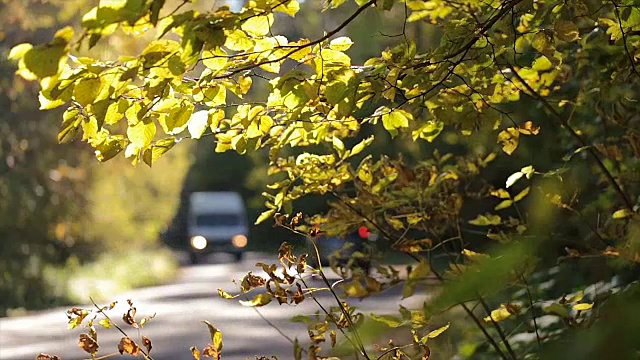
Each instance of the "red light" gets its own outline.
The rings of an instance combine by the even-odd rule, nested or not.
[[[368,228],[364,226],[362,226],[358,229],[358,233],[361,238],[366,239],[370,236],[370,232]]]

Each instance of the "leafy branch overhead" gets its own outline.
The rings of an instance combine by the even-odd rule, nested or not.
[[[640,119],[637,110],[640,99],[640,6],[637,1],[419,0],[336,0],[323,2],[288,0],[249,0],[238,11],[224,6],[201,12],[187,0],[103,0],[83,17],[80,32],[70,26],[59,30],[47,44],[17,44],[9,54],[22,78],[40,83],[40,109],[63,109],[59,142],[86,141],[101,162],[120,155],[151,166],[184,139],[215,138],[215,152],[268,153],[266,208],[256,222],[271,221],[309,240],[348,233],[361,226],[376,233],[382,252],[399,252],[416,262],[402,273],[393,267],[375,266],[375,274],[357,275],[332,287],[319,269],[307,264],[307,255],[294,256],[288,243],[281,244],[279,265],[258,264],[266,275],[246,274],[236,295],[219,290],[221,298],[241,297],[243,306],[294,305],[314,297],[317,289],[306,287],[304,276],[321,276],[339,307],[326,310],[309,327],[309,358],[328,337],[333,347],[340,335],[365,359],[368,351],[358,332],[364,317],[339,296],[365,298],[401,283],[403,299],[418,295],[429,279],[444,286],[421,310],[400,308],[401,317],[377,314],[371,318],[391,328],[410,327],[414,352],[424,359],[430,357],[429,339],[456,331],[454,325],[430,324],[431,316],[459,305],[475,324],[480,338],[470,351],[489,351],[490,358],[517,359],[551,347],[542,343],[568,343],[570,329],[581,329],[597,338],[598,322],[629,316],[599,316],[626,307],[623,300],[636,294],[633,288],[557,300],[578,289],[547,290],[555,284],[564,262],[576,267],[584,259],[603,262],[597,267],[610,268],[609,259],[632,265],[640,262],[640,176]],[[88,56],[122,34],[139,39],[137,52],[111,59]],[[330,199],[328,212],[306,216],[294,211],[294,202],[311,194]],[[321,6],[327,29],[298,29],[289,26],[304,17],[307,7]],[[193,347],[193,355],[218,357],[222,349],[221,332],[207,322],[213,342],[203,351]],[[407,358],[406,348],[392,343],[379,349],[383,358]],[[380,31],[363,37],[358,22],[382,18]],[[98,350],[96,338],[90,333],[81,338],[82,348],[92,355]],[[142,347],[123,338],[120,352],[144,353]],[[71,327],[79,325],[88,314],[80,311],[70,318]],[[372,54],[367,38],[387,47]],[[133,306],[124,322],[137,327]],[[531,344],[512,346],[510,340],[526,337]],[[301,356],[301,345],[295,340],[296,356]]]

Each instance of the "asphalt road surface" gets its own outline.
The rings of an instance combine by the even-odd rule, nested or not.
[[[239,263],[227,262],[225,257],[213,257],[207,264],[183,267],[177,279],[172,284],[141,289],[116,295],[112,299],[118,301],[118,306],[110,312],[114,321],[123,327],[134,340],[140,338],[137,331],[123,324],[122,315],[128,307],[125,300],[132,299],[137,309],[136,317],[138,321],[144,316],[156,313],[156,317],[145,325],[140,335],[145,335],[151,339],[153,347],[151,354],[154,360],[193,360],[189,347],[196,346],[201,349],[211,340],[207,328],[201,321],[208,320],[223,332],[223,345],[222,358],[226,360],[253,359],[257,356],[276,356],[281,360],[293,359],[292,344],[274,329],[273,324],[291,338],[298,337],[303,345],[308,344],[306,324],[290,322],[292,315],[313,313],[319,308],[310,299],[296,306],[278,305],[275,301],[259,309],[266,321],[252,308],[242,307],[237,300],[220,299],[217,294],[218,287],[235,293],[238,287],[230,281],[234,279],[240,280],[249,270],[258,275],[264,273],[253,265],[257,262],[276,263],[276,257],[259,254],[247,254],[246,259]],[[64,360],[77,360],[90,358],[78,346],[78,335],[86,330],[67,330],[67,318],[65,312],[69,307],[53,309],[22,317],[0,319],[0,360],[33,360],[40,352],[59,356]],[[419,306],[426,299],[414,297],[401,302],[400,288],[393,288],[378,296],[360,301],[353,299],[349,302],[367,314],[373,311],[377,313],[397,313],[399,303],[409,307]],[[115,328],[104,329],[97,325],[99,345],[99,356],[117,352],[117,343],[122,336]],[[322,304],[328,305],[335,304],[329,294],[318,295]],[[134,358],[125,354],[119,355],[107,359]],[[322,282],[314,281],[315,286],[322,287]],[[92,308],[86,303],[83,308]]]

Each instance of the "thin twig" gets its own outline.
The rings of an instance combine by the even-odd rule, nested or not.
[[[631,67],[633,72],[640,78],[640,71],[639,73],[635,66],[635,61],[628,48],[626,34],[623,27],[622,21],[620,16],[619,7],[615,1],[611,1],[614,7],[614,11],[618,22],[621,33],[624,48],[627,56],[630,62]]]
[[[530,287],[524,276],[525,275],[520,274],[520,277],[522,281],[525,286],[526,292],[528,297],[531,314],[532,319],[536,336],[537,343],[539,348],[541,347],[541,340],[538,328],[533,299],[530,291]]]
[[[214,79],[227,78],[236,74],[267,64],[280,62],[288,58],[292,55],[304,49],[318,44],[328,39],[339,32],[356,18],[366,9],[376,3],[376,0],[370,0],[361,6],[338,26],[321,37],[308,43],[297,46],[292,50],[286,54],[275,59],[267,60],[252,64],[247,65],[221,75],[212,78]]]
[[[522,84],[527,90],[526,94],[542,103],[543,106],[548,109],[551,114],[559,120],[562,125],[578,143],[581,147],[585,147],[587,152],[591,155],[594,160],[605,176],[609,181],[611,185],[618,194],[627,209],[633,211],[633,206],[630,200],[615,179],[610,171],[606,167],[592,146],[579,135],[571,126],[565,118],[541,95],[532,88],[520,75],[513,66],[513,65],[507,62],[507,66],[513,74]]]
[[[290,343],[295,344],[295,341],[292,339],[285,333],[279,328],[264,316],[257,308],[258,307],[253,307],[254,311],[259,315],[262,320],[266,322],[269,326],[276,330],[280,335],[290,342]],[[302,349],[303,352],[306,353],[306,349]]]

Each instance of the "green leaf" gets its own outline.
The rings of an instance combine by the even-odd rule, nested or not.
[[[388,326],[392,328],[397,328],[406,325],[410,324],[410,321],[406,320],[400,319],[397,317],[390,315],[379,315],[371,312],[370,316],[372,320],[385,324]]]
[[[96,98],[100,92],[101,82],[98,77],[84,77],[77,82],[73,91],[73,94],[75,101],[84,106],[86,106],[94,102]]]
[[[179,134],[181,132],[186,128],[193,112],[194,106],[190,103],[185,101],[180,103],[177,107],[172,108],[169,112],[168,116],[164,117],[160,117],[160,123],[165,133],[173,135]]]
[[[272,301],[272,295],[269,293],[261,293],[263,294],[258,294],[252,299],[247,301],[245,300],[241,300],[239,301],[242,306],[253,307],[260,307],[266,305]]]
[[[412,137],[414,141],[420,138],[431,142],[441,133],[444,128],[444,123],[440,121],[427,121],[427,122],[412,132]]]
[[[428,333],[425,340],[421,340],[421,343],[426,343],[426,339],[430,339],[435,338],[442,334],[443,333],[450,327],[450,323],[447,323],[447,325],[441,327]]]
[[[360,153],[368,146],[372,143],[374,139],[374,135],[364,139],[357,144],[352,148],[350,152],[350,156],[354,156],[359,154]]]
[[[149,149],[146,149],[144,154],[145,156],[143,159],[146,164],[150,166],[158,160],[161,156],[172,148],[176,143],[175,138],[171,137],[172,138],[167,138],[156,141]]]
[[[345,147],[343,142],[337,136],[333,136],[332,139],[332,144],[334,149],[338,154],[341,158],[344,155],[345,151]]]
[[[538,71],[545,71],[550,69],[554,66],[553,65],[546,56],[541,56],[537,58],[536,58],[533,63],[532,65],[532,69]]]
[[[32,48],[24,53],[23,61],[25,68],[36,77],[41,79],[58,74],[60,67],[66,62],[67,56],[66,46],[62,44],[60,45],[39,45]]]
[[[626,218],[633,215],[633,213],[631,210],[624,208],[626,209],[622,209],[615,211],[612,215],[612,219],[621,219]]]
[[[61,129],[58,134],[58,143],[65,143],[69,142],[75,138],[79,131],[82,122],[82,118],[78,109],[76,108],[68,108],[63,115],[63,120],[61,125]]]
[[[315,57],[314,61],[316,73],[321,74],[324,70],[328,70],[338,68],[347,67],[351,66],[351,58],[347,55],[342,52],[336,50],[330,49],[325,48],[320,51],[319,55]]]
[[[559,39],[563,41],[572,42],[580,39],[578,26],[571,21],[562,20],[558,20],[554,25],[554,30],[556,35]]]
[[[473,225],[480,226],[484,226],[499,225],[502,221],[500,216],[491,214],[488,214],[484,215],[479,215],[474,219],[469,221],[468,223]]]
[[[107,328],[107,329],[111,327],[111,321],[110,323],[109,319],[103,319],[98,322],[98,323],[105,328]]]
[[[563,318],[567,318],[569,316],[569,312],[567,308],[566,307],[562,305],[557,303],[554,303],[550,305],[543,308],[543,311],[546,313],[553,314],[559,316]]]
[[[382,119],[383,127],[392,134],[397,133],[397,129],[409,127],[409,121],[413,119],[413,115],[405,110],[399,109],[395,109],[391,110],[387,108],[384,108],[382,114]]]
[[[257,225],[263,222],[268,219],[273,218],[274,214],[276,213],[276,209],[270,209],[261,213],[257,219],[254,224]]]

